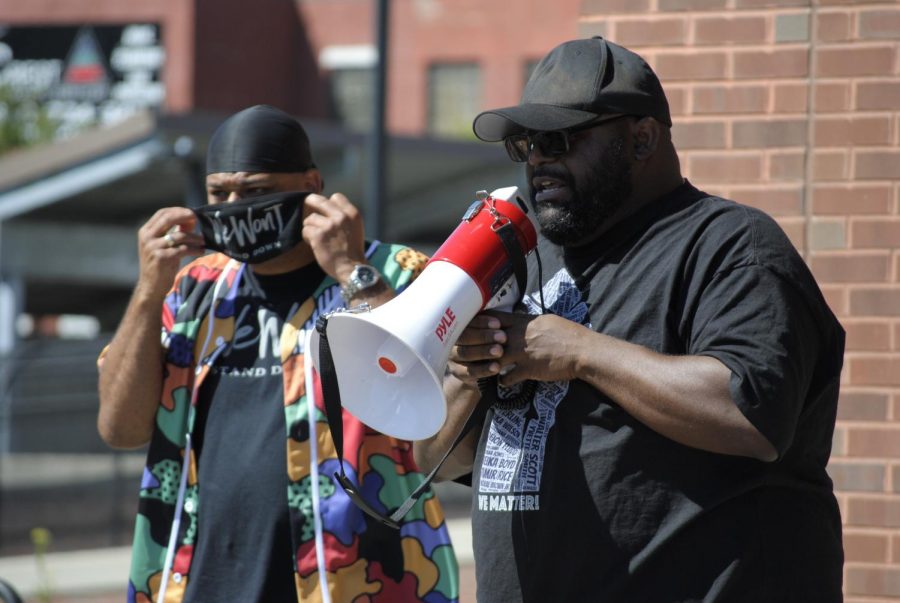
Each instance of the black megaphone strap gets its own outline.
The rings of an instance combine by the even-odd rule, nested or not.
[[[520,300],[524,295],[526,290],[527,280],[527,266],[525,256],[517,238],[515,229],[511,221],[507,222],[495,230],[501,241],[507,256],[512,266],[518,289],[517,293]]]

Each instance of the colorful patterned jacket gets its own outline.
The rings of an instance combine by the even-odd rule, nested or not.
[[[354,505],[333,478],[338,461],[323,410],[318,379],[314,407],[306,395],[304,346],[306,332],[313,327],[318,316],[343,305],[336,282],[328,277],[284,324],[280,340],[284,382],[289,511],[294,553],[295,580],[299,601],[393,603],[413,601],[442,602],[458,600],[458,569],[441,507],[433,492],[426,493],[405,518],[399,531],[375,524]],[[198,258],[180,271],[163,307],[163,342],[166,349],[163,392],[141,486],[129,585],[129,602],[181,602],[190,576],[192,552],[197,537],[198,501],[197,460],[191,447],[197,391],[218,355],[229,345],[235,330],[234,301],[245,266],[218,253]],[[395,509],[422,479],[412,457],[411,444],[373,431],[344,412],[345,469],[371,505],[385,514]],[[401,291],[424,268],[425,256],[408,248],[375,243],[369,249],[369,260],[395,289]],[[321,588],[324,571],[328,589]]]

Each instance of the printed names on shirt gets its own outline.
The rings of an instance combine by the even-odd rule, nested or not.
[[[532,404],[520,409],[495,408],[487,437],[479,476],[477,504],[479,511],[535,511],[540,509],[539,494],[548,437],[555,422],[556,408],[569,390],[569,382],[540,382],[537,386]],[[585,304],[576,296],[571,278],[564,271],[549,281],[544,292],[550,303],[550,310],[569,319],[581,322],[587,316]],[[531,314],[541,313],[539,305],[526,298],[526,306]]]
[[[491,425],[480,476],[479,492],[511,492],[513,479],[521,451],[521,447],[524,417],[524,410],[511,413],[496,413]]]

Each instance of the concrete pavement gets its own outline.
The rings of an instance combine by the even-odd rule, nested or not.
[[[123,600],[130,558],[130,547],[111,548],[52,553],[45,555],[46,574],[40,573],[35,557],[31,555],[0,557],[0,576],[15,587],[26,601],[36,598],[44,580],[49,584],[55,603],[70,603],[81,602],[104,603]],[[448,519],[448,526],[460,566],[461,602],[465,603],[474,601],[474,580],[470,520],[466,517]]]
[[[123,601],[130,559],[130,546],[105,548],[84,548],[63,552],[52,552],[45,556],[46,578],[40,571],[33,555],[0,556],[0,577],[13,585],[26,601],[35,601],[44,580],[50,585],[54,603],[110,603]],[[80,484],[97,482],[116,472],[138,480],[143,463],[143,453],[115,455],[0,455],[0,486],[8,498],[11,492],[31,488],[38,492],[33,499],[12,499],[3,509],[9,516],[3,520],[20,526],[47,525],[47,509],[34,507],[47,496],[39,487],[64,484],[73,489]],[[440,483],[433,485],[445,512],[450,533],[460,566],[461,602],[468,603],[475,600],[474,571],[471,541],[470,508],[471,489],[454,483]],[[106,515],[94,517],[98,501],[106,501],[108,496],[71,500],[65,509],[74,525],[84,525],[89,520],[104,525]],[[130,481],[125,495],[130,504],[134,499]],[[130,517],[124,533],[129,533],[134,521]],[[22,547],[18,550],[30,550],[30,543]],[[87,547],[94,543],[85,542],[79,546]]]

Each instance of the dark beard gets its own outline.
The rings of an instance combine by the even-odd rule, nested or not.
[[[624,136],[613,140],[600,155],[593,170],[588,173],[582,182],[576,183],[570,172],[546,166],[535,168],[533,176],[547,175],[563,181],[573,193],[568,203],[563,205],[553,202],[536,202],[533,181],[529,181],[531,204],[535,211],[535,216],[541,228],[541,234],[554,244],[563,246],[584,243],[592,239],[609,217],[619,209],[632,192],[630,164],[625,156]]]

